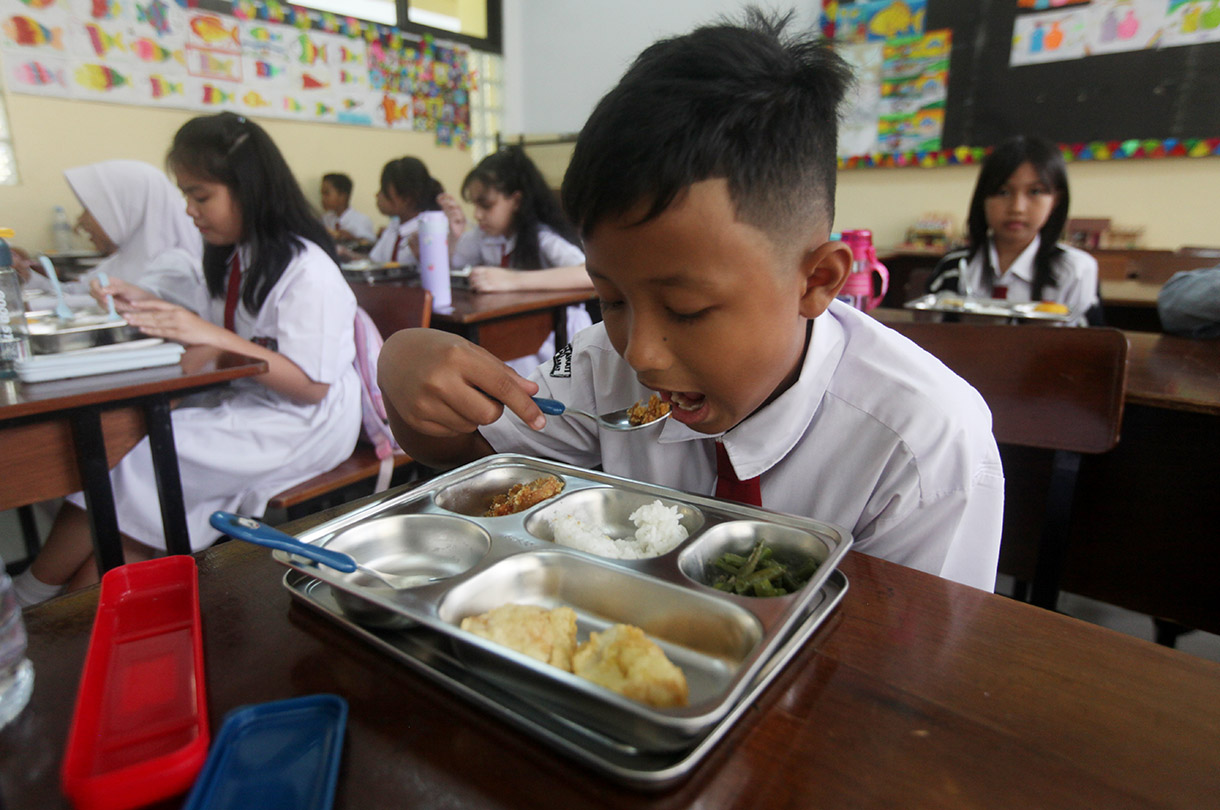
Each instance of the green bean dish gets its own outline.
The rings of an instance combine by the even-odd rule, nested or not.
[[[715,589],[746,596],[767,597],[784,595],[795,592],[807,582],[819,566],[819,561],[811,559],[799,566],[788,565],[774,557],[773,549],[761,541],[757,541],[748,556],[727,552],[715,560],[713,565],[717,573],[711,584]]]

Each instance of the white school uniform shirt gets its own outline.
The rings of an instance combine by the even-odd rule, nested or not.
[[[763,507],[835,524],[850,532],[859,551],[986,590],[994,589],[1003,517],[1004,483],[1000,457],[991,430],[991,414],[979,393],[935,358],[900,334],[837,300],[816,320],[799,379],[789,389],[721,437],[738,478],[759,477]],[[533,431],[507,410],[500,420],[480,430],[495,450],[541,456],[588,468],[600,464],[606,472],[694,493],[714,495],[716,482],[715,439],[671,419],[654,429],[629,432],[605,431],[585,420],[550,416],[543,431]],[[625,408],[650,394],[611,345],[602,324],[580,333],[573,345],[532,376],[542,395],[596,414]]]
[[[300,253],[292,260],[258,312],[252,313],[240,302],[233,318],[237,335],[275,350],[297,364],[313,381],[330,384],[326,396],[317,404],[299,404],[248,377],[190,396],[171,412],[192,550],[204,549],[220,535],[207,521],[216,509],[261,516],[271,496],[334,467],[351,455],[361,428],[361,389],[355,366],[354,322],[356,303],[336,264],[315,244],[302,240]],[[166,547],[147,437],[111,473],[120,531],[156,549]],[[225,296],[211,299],[201,317],[223,326]],[[68,498],[83,507],[80,493]]]
[[[161,170],[145,162],[133,160],[110,160],[64,170],[65,178],[83,207],[90,212],[117,249],[76,280],[62,284],[66,293],[83,296],[89,295],[89,281],[101,271],[109,277],[143,285],[144,277],[163,254],[172,251],[197,265],[201,259],[203,239],[187,213],[181,193]],[[48,278],[33,272],[26,287],[47,291],[53,290]]]
[[[1052,261],[1053,275],[1057,283],[1045,285],[1042,291],[1042,299],[1061,303],[1071,308],[1072,316],[1064,325],[1087,326],[1085,315],[1089,309],[1100,304],[1098,293],[1098,265],[1096,259],[1083,250],[1061,243],[1062,254]],[[1007,300],[1018,302],[1032,301],[1032,284],[1034,276],[1034,258],[1040,244],[1040,235],[1036,237],[1013,262],[1004,274],[995,281],[995,286],[1007,286]],[[978,295],[991,294],[992,288],[984,283],[982,251],[967,263],[967,275],[972,290]],[[999,266],[994,242],[988,239],[988,247],[992,269]]]
[[[516,235],[505,236],[488,236],[476,227],[463,233],[451,254],[450,263],[454,269],[473,265],[501,267],[516,247]],[[539,269],[574,266],[585,264],[585,255],[580,248],[565,239],[548,226],[539,224],[539,249],[543,264]],[[524,376],[540,366],[548,363],[555,353],[555,336],[552,331],[536,353],[507,361],[508,365]],[[566,308],[566,326],[569,339],[593,323],[585,306],[575,305]]]
[[[355,238],[365,241],[372,241],[377,237],[370,217],[348,206],[340,216],[331,211],[324,211],[322,218],[324,223],[328,230],[333,231],[337,229],[345,230]]]
[[[397,262],[401,266],[413,266],[419,262],[408,244],[410,236],[417,233],[419,228],[420,216],[418,215],[404,222],[400,222],[397,218],[393,218],[384,230],[369,254],[369,260],[379,263]]]

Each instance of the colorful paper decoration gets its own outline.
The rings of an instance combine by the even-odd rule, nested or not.
[[[1059,145],[1066,162],[1094,160],[1119,160],[1137,158],[1187,157],[1194,158],[1220,156],[1220,138],[1201,138],[1179,139],[1172,138],[1163,140],[1153,139],[1097,142]],[[879,153],[840,158],[837,165],[841,169],[917,166],[927,168],[950,165],[969,165],[982,162],[989,150],[985,148],[960,146],[953,149],[922,152]]]
[[[469,96],[476,87],[468,48],[456,44],[413,35],[395,28],[268,0],[233,0],[227,14],[197,8],[197,0],[32,0],[0,10],[0,40],[8,86],[13,92],[151,106],[170,106],[204,111],[231,110],[257,115],[432,132],[438,144],[467,148],[471,142]]]

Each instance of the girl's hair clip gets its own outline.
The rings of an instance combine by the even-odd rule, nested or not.
[[[246,124],[247,120],[244,115],[237,115],[236,118],[239,124]]]
[[[230,147],[226,151],[225,156],[226,158],[232,156],[239,147],[248,140],[249,136],[248,132],[242,132],[234,141]]]

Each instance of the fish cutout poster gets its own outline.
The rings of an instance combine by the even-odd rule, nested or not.
[[[1086,42],[1086,54],[1095,55],[1134,51],[1157,47],[1161,39],[1166,18],[1165,14],[1166,0],[1095,0],[1088,8],[1090,20]]]
[[[240,0],[233,15],[202,8],[192,0],[5,0],[0,6],[0,54],[3,58],[5,84],[11,92],[212,112],[226,108],[260,116],[434,132],[439,144],[470,145],[469,93],[475,86],[467,47],[332,15],[322,15],[270,0]]]
[[[852,43],[879,42],[892,39],[923,35],[926,6],[926,0],[868,0],[863,2],[839,5],[835,28],[835,41]]]
[[[17,58],[12,53],[5,60],[6,75],[8,87],[15,92],[23,92],[49,96],[68,97],[73,91],[68,60],[60,58],[29,55],[25,58]]]
[[[1015,67],[1026,65],[1078,59],[1085,56],[1089,30],[1088,6],[1068,10],[1017,16],[1015,21],[1010,58],[1010,66]]]

